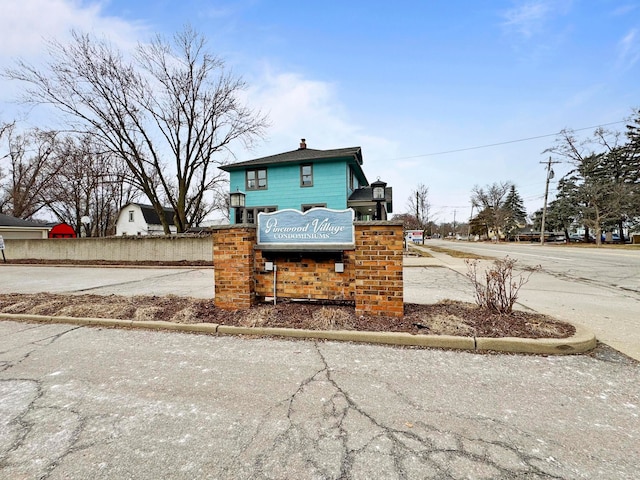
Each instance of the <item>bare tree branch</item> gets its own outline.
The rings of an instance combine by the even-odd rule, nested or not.
[[[220,173],[216,167],[224,163],[228,154],[237,142],[249,146],[263,135],[268,123],[265,116],[242,105],[238,95],[246,86],[243,80],[226,71],[224,62],[206,51],[206,39],[188,26],[169,41],[159,36],[147,45],[140,45],[131,60],[126,60],[123,54],[107,42],[73,31],[72,40],[67,46],[54,41],[49,44],[50,61],[46,69],[41,70],[22,61],[18,62],[17,67],[6,71],[4,76],[29,84],[25,99],[28,103],[52,105],[66,114],[79,131],[90,132],[111,152],[124,160],[130,172],[131,180],[149,199],[163,223],[165,233],[169,233],[169,227],[162,212],[165,201],[175,210],[175,223],[179,233],[185,230],[197,219],[201,218],[205,195],[220,185]]]

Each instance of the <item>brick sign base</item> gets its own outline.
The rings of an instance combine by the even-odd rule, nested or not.
[[[267,262],[276,266],[275,296],[279,299],[305,299],[350,302],[355,304],[356,314],[369,314],[400,317],[404,315],[402,258],[403,252],[403,228],[401,223],[385,221],[379,222],[355,222],[355,249],[334,252],[274,251],[261,249],[256,243],[256,230],[254,225],[232,225],[215,228],[213,239],[213,252],[215,279],[215,305],[219,308],[234,310],[248,309],[266,297],[274,297],[274,271],[267,271]],[[343,272],[336,272],[336,263],[343,264]]]

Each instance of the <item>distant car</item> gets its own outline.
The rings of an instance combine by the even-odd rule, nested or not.
[[[579,234],[575,233],[573,233],[569,235],[569,241],[572,242],[581,243],[579,242],[584,242],[584,235]]]
[[[611,242],[620,242],[620,237],[618,234],[614,233],[612,233],[611,236]],[[606,242],[606,233],[601,234],[601,238],[602,242]]]

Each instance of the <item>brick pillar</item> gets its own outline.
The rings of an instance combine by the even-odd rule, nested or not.
[[[403,228],[401,223],[389,221],[355,223],[355,240],[356,244],[355,257],[356,270],[355,275],[355,310],[358,315],[365,313],[375,315],[400,317],[404,315],[403,284]]]
[[[254,246],[256,242],[256,229],[252,226],[236,226],[232,225],[214,229],[213,238],[213,254],[215,289],[214,305],[219,308],[230,310],[241,310],[250,308],[256,302],[255,291],[255,282],[253,277],[254,269]]]

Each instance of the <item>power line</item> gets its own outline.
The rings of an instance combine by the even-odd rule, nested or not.
[[[563,132],[559,132],[536,136],[520,139],[482,145],[457,149],[438,152],[416,155],[415,156],[401,157],[390,159],[390,161],[411,159],[425,157],[442,155],[467,151],[493,147],[498,146],[522,142],[560,135]],[[575,132],[623,123],[625,123],[624,119],[623,121],[619,121],[575,129],[570,129]]]

